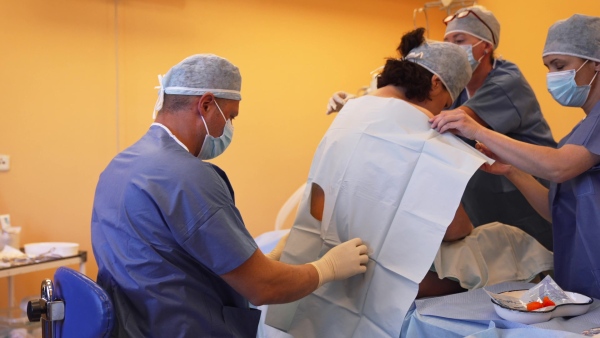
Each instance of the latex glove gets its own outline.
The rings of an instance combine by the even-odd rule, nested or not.
[[[319,287],[328,282],[336,280],[342,280],[353,276],[360,273],[365,273],[367,269],[366,265],[368,261],[367,250],[367,246],[363,244],[361,238],[355,238],[343,243],[342,243],[328,251],[322,258],[314,262],[308,263],[315,267],[319,276]]]
[[[335,112],[339,112],[349,99],[355,98],[356,96],[343,91],[339,91],[335,93],[334,93],[332,97],[330,99],[328,105],[326,114],[328,115]]]
[[[281,255],[284,248],[286,244],[290,233],[288,232],[286,235],[281,238],[274,249],[270,252],[264,255],[268,258],[277,261],[279,261]]]

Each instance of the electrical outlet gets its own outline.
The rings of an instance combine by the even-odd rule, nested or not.
[[[10,167],[10,156],[8,155],[1,155],[0,153],[0,171],[8,171]]]

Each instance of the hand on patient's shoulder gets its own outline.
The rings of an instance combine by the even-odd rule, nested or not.
[[[355,238],[338,245],[330,250],[320,259],[311,263],[316,269],[319,275],[319,287],[328,282],[335,280],[340,280],[348,278],[360,273],[365,273],[368,260],[367,250],[367,246],[363,244],[361,238]]]
[[[337,91],[339,92],[334,93],[332,97],[330,99],[328,105],[326,114],[328,115],[335,112],[339,112],[348,100],[356,97],[356,96],[346,92],[341,91]]]

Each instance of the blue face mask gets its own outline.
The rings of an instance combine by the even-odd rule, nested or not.
[[[578,86],[575,81],[575,74],[589,61],[587,60],[576,70],[570,70],[547,73],[547,86],[548,90],[557,102],[564,106],[575,107],[582,107],[586,101],[590,91],[592,83],[598,73],[597,71],[592,80],[588,85]]]
[[[198,155],[198,157],[204,160],[212,159],[218,156],[224,152],[231,142],[233,133],[233,126],[231,120],[227,120],[217,102],[215,100],[215,103],[219,111],[225,120],[226,121],[222,135],[219,137],[215,137],[211,136],[208,130],[206,122],[203,116],[201,116],[206,128],[207,134],[205,138],[200,152]]]
[[[476,69],[480,62],[480,61],[485,55],[482,56],[479,60],[475,60],[473,55],[472,48],[480,44],[484,40],[480,40],[479,42],[474,45],[459,45],[459,47],[463,48],[467,53],[469,62],[473,71]]]

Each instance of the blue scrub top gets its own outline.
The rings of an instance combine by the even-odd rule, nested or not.
[[[249,308],[248,301],[227,284],[219,275],[227,273],[244,263],[256,250],[257,246],[245,227],[240,214],[234,204],[232,191],[224,171],[196,158],[175,141],[163,127],[153,125],[139,141],[115,157],[101,175],[97,186],[92,217],[92,246],[99,270],[98,282],[109,294],[114,302],[118,324],[115,329],[115,335],[123,337],[255,337],[261,311]]]
[[[483,84],[472,97],[468,99],[467,90],[463,90],[451,108],[453,109],[463,105],[471,109],[494,130],[520,141],[544,146],[557,147],[555,142],[532,89],[516,65],[508,61],[502,60],[495,60],[494,68],[488,75]],[[516,187],[506,177],[490,174],[479,170],[473,175],[466,188],[462,199],[462,203],[473,225],[477,226],[497,221],[518,227],[535,238],[548,249],[552,251],[552,225],[535,211]],[[549,182],[541,181],[544,185],[549,186]],[[466,141],[472,145],[473,141]]]
[[[600,300],[600,163],[574,178],[560,184],[552,183],[549,195],[554,227],[554,249],[555,281],[566,291],[577,292]],[[588,116],[582,121],[559,143],[559,147],[568,144],[581,145],[595,155],[600,155],[600,103],[597,103]]]

